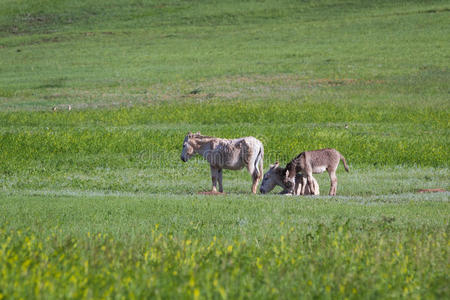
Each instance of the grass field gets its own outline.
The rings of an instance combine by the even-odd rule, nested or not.
[[[27,298],[324,298],[449,298],[449,192],[418,194],[417,190],[427,188],[449,189],[450,107],[449,96],[449,9],[448,1],[179,1],[8,0],[0,2],[0,299]],[[184,135],[189,131],[230,138],[251,135],[263,141],[265,148],[265,169],[276,160],[285,163],[302,151],[328,147],[338,148],[350,164],[350,173],[338,168],[338,197],[287,197],[276,195],[250,195],[251,178],[246,171],[224,171],[224,196],[205,196],[196,194],[211,187],[208,163],[199,158],[184,163],[179,159]],[[328,174],[317,175],[323,196],[329,191]]]

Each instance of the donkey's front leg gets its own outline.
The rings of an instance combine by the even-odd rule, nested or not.
[[[307,178],[307,182],[310,192],[311,195],[314,195],[315,193],[315,188],[312,174],[308,174]]]
[[[222,173],[222,169],[218,169],[218,178],[219,188],[219,192],[223,193],[222,177],[223,171]]]
[[[216,168],[211,166],[211,170],[212,186],[212,192],[217,192],[217,188],[216,187],[217,181],[219,177],[219,169]],[[222,183],[218,184],[221,185],[221,184]]]

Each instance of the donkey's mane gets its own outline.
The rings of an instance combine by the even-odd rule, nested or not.
[[[215,137],[202,135],[200,134],[194,134],[191,136],[197,138],[201,139],[212,138],[217,138]]]
[[[299,154],[287,164],[285,170],[294,171],[295,168],[297,163],[298,163],[300,158],[305,155],[305,152],[303,152]]]
[[[275,172],[283,178],[284,178],[286,172],[286,168],[284,167],[279,166],[275,168]]]
[[[290,162],[286,165],[285,170],[294,171],[293,169],[295,168],[295,164],[294,160]]]
[[[301,156],[305,154],[305,152],[302,152],[296,156],[292,161],[296,160],[301,157]]]

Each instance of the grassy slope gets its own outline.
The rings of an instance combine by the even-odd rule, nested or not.
[[[448,6],[446,2],[334,1],[294,2],[170,1],[114,1],[2,1],[0,8],[0,212],[3,251],[1,268],[11,276],[1,282],[0,293],[28,297],[31,290],[40,295],[93,296],[151,296],[184,295],[223,296],[224,290],[232,298],[248,295],[325,296],[330,292],[347,297],[448,296],[446,265],[448,249],[448,193],[429,195],[412,194],[419,188],[449,187],[448,165],[449,129],[448,77]],[[352,164],[349,175],[339,168],[339,197],[307,199],[248,196],[250,180],[245,172],[225,172],[224,189],[232,194],[224,198],[198,197],[195,193],[210,186],[208,166],[201,159],[182,164],[178,157],[183,136],[189,130],[227,137],[253,135],[264,141],[266,152],[265,166],[278,159],[284,163],[302,150],[336,146]],[[50,284],[35,290],[43,264],[49,271],[43,276]],[[166,253],[162,261],[144,255],[153,248]],[[317,175],[323,195],[329,186],[327,175]],[[87,234],[109,234],[108,238],[95,239]],[[280,254],[281,239],[287,239],[284,255]],[[212,250],[206,250],[215,235],[218,239]],[[29,257],[35,257],[27,272],[25,266]],[[14,288],[14,281],[21,281],[23,289]],[[111,250],[97,256],[104,245]],[[233,255],[226,254],[230,244],[234,247]],[[157,223],[162,237],[153,232]],[[89,273],[85,261],[92,265]],[[66,112],[69,103],[74,109]]]
[[[375,5],[369,3],[340,5],[333,8],[333,3],[311,4],[306,3],[281,5],[272,3],[223,4],[218,5],[183,2],[177,2],[171,5],[127,6],[128,1],[116,1],[117,5],[107,9],[86,1],[78,1],[76,7],[66,6],[70,2],[60,1],[60,6],[54,5],[54,1],[41,1],[35,6],[12,9],[17,15],[10,14],[6,8],[2,23],[6,33],[16,27],[19,34],[9,34],[2,38],[2,56],[14,61],[14,65],[4,66],[1,86],[12,89],[5,92],[13,93],[20,89],[23,97],[24,89],[39,93],[39,89],[68,87],[85,88],[89,90],[126,86],[125,92],[133,91],[132,87],[147,89],[151,84],[203,79],[233,75],[293,73],[307,79],[329,78],[334,79],[348,78],[359,80],[403,80],[405,86],[418,75],[420,81],[431,76],[430,80],[447,75],[448,61],[445,51],[447,45],[445,22],[447,15],[444,4],[431,4],[425,7],[409,2],[394,7],[386,2]],[[73,23],[65,24],[64,19],[73,16]],[[428,13],[434,7],[438,13]],[[42,18],[48,21],[31,21]],[[24,75],[28,80],[21,80]]]

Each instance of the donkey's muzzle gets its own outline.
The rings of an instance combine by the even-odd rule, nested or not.
[[[188,161],[182,156],[180,157],[183,162],[184,162]]]

